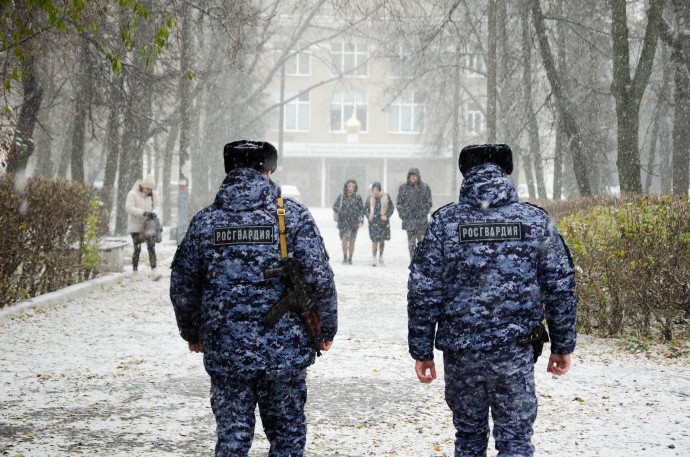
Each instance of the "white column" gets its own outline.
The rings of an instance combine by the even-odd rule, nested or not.
[[[384,157],[383,162],[383,172],[382,183],[382,187],[384,191],[389,193],[391,189],[388,189],[388,183],[387,185],[388,177],[388,162],[387,157]]]
[[[326,170],[326,158],[322,156],[321,161],[321,207],[326,207]]]

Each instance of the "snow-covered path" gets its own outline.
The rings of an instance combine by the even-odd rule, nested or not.
[[[168,295],[169,270],[163,268],[164,278],[156,283],[126,274],[106,289],[95,290],[65,305],[46,306],[8,314],[0,319],[0,456],[212,456],[215,424],[208,400],[209,382],[199,355],[190,353],[178,335]],[[365,227],[359,236],[353,266],[342,265],[339,242],[329,209],[313,209],[332,258],[339,297],[340,329],[333,347],[309,369],[308,435],[307,456],[452,456],[454,433],[450,414],[444,402],[442,372],[434,384],[418,384],[406,346],[406,305],[407,255],[405,235],[395,215],[384,267],[370,267],[370,245]],[[581,337],[570,374],[558,379],[544,372],[547,354],[537,364],[537,386],[540,405],[534,440],[538,456],[690,456],[690,370],[688,353],[669,359],[657,351],[646,354],[626,353],[619,342]],[[251,456],[266,455],[268,447],[259,422]],[[175,247],[170,241],[158,246],[161,267],[170,264]],[[489,456],[496,456],[491,442]]]

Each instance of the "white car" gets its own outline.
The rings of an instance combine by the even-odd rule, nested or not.
[[[296,201],[301,202],[301,195],[297,187],[293,185],[281,185],[281,195],[286,198],[291,198]]]

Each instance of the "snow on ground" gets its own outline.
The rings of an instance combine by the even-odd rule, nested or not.
[[[0,316],[0,452],[4,456],[212,456],[215,423],[208,400],[209,380],[203,369],[201,355],[188,352],[186,344],[179,338],[168,294],[169,269],[163,268],[164,278],[156,283],[127,271],[104,288],[94,289],[66,303],[26,308]],[[372,267],[366,226],[358,238],[353,266],[342,265],[340,245],[330,209],[313,209],[332,258],[339,297],[340,329],[333,347],[309,369],[308,432],[307,456],[453,456],[454,429],[444,400],[441,355],[436,355],[440,378],[429,386],[418,383],[406,345],[406,287],[408,258],[405,233],[394,215],[391,240],[387,246],[385,266]],[[570,373],[560,379],[545,373],[546,353],[535,366],[540,407],[534,438],[538,456],[690,456],[690,373],[687,350],[670,359],[659,350],[643,354],[624,351],[622,343],[581,336]],[[158,245],[160,265],[167,268],[175,251],[174,241]],[[252,456],[266,455],[268,446],[258,421]],[[489,455],[496,455],[491,441]]]

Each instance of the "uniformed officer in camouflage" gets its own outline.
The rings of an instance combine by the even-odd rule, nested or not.
[[[433,354],[434,346],[443,352],[446,401],[452,411],[456,433],[455,456],[485,456],[488,443],[490,409],[496,446],[500,457],[533,456],[531,440],[537,410],[533,366],[533,347],[528,344],[529,336],[545,316],[551,336],[551,353],[546,370],[557,375],[566,374],[570,365],[570,354],[575,348],[576,301],[573,265],[567,248],[547,213],[536,206],[519,202],[513,183],[507,176],[512,172],[512,152],[506,144],[468,145],[460,154],[459,165],[464,178],[458,203],[446,205],[434,213],[410,268],[408,288],[409,350],[416,363],[415,369],[419,380],[429,384],[436,376]]]
[[[307,393],[306,368],[315,362],[315,351],[296,312],[285,313],[273,327],[267,327],[262,320],[274,304],[286,294],[280,278],[265,279],[263,270],[280,267],[280,258],[277,201],[281,189],[267,177],[277,166],[277,151],[269,142],[239,141],[225,145],[224,154],[226,176],[213,203],[194,216],[173,260],[170,293],[180,333],[191,351],[203,352],[205,367],[211,378],[211,403],[217,424],[216,456],[247,456],[253,439],[257,403],[272,457],[303,456],[306,439],[306,422],[304,411]],[[337,329],[337,300],[333,276],[318,228],[307,208],[294,200],[285,199],[285,218],[289,256],[298,260],[307,282],[313,287],[325,341],[320,344],[323,351],[330,348]]]

